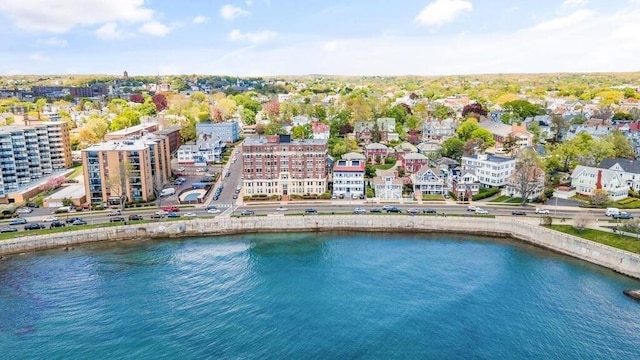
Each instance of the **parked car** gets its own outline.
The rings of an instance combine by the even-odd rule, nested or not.
[[[615,219],[623,220],[622,219],[626,220],[629,219],[633,219],[633,217],[629,212],[625,212],[623,211],[616,214],[612,217]]]
[[[153,219],[159,219],[164,218],[165,215],[163,214],[161,214],[157,212],[155,213],[150,215],[150,218]]]
[[[481,208],[476,208],[475,210],[475,214],[489,214],[489,211],[486,210]]]
[[[24,230],[35,230],[44,229],[45,227],[45,225],[44,224],[36,223],[31,223],[24,226]]]
[[[220,213],[220,210],[216,208],[211,208],[207,210],[207,213],[212,214],[216,214]]]
[[[528,214],[524,211],[518,210],[514,210],[513,212],[512,210],[512,215],[515,216],[525,216]]]
[[[171,205],[172,206],[166,206],[162,207],[162,210],[166,212],[178,212],[179,210],[179,208],[175,206]]]
[[[408,209],[407,212],[408,214],[415,215],[419,214],[421,212],[417,209],[410,208],[412,209]]]
[[[110,222],[124,222],[125,220],[125,218],[123,217],[112,217],[110,220]]]
[[[143,220],[143,217],[142,216],[137,214],[132,214],[134,215],[129,215],[128,219],[131,221],[142,220]]]
[[[436,214],[437,212],[436,210],[431,208],[426,208],[428,209],[423,209],[422,212],[426,214]]]
[[[364,194],[360,194],[359,197],[359,199],[364,200],[365,199],[365,195]]]
[[[386,211],[387,210],[391,208],[394,208],[394,206],[390,205],[384,205],[382,208],[382,210]]]
[[[232,196],[233,199],[237,199],[238,198],[238,194],[236,193],[235,192]]]
[[[119,216],[121,215],[121,211],[119,210],[113,210],[108,213],[108,216]]]
[[[179,218],[180,216],[180,214],[176,212],[170,212],[167,214],[167,218]]]
[[[250,216],[255,215],[255,212],[251,210],[243,210],[241,213],[242,216]]]
[[[396,207],[391,207],[387,208],[386,212],[389,213],[401,213],[402,211],[402,210]]]
[[[288,208],[281,206],[277,208],[276,207],[276,211],[288,211]]]
[[[29,203],[28,202],[26,206],[30,208],[37,208],[41,207],[37,204],[32,202]]]
[[[17,228],[13,227],[4,227],[0,228],[0,233],[4,233],[17,232],[18,230]]]
[[[316,214],[318,213],[316,209],[311,208],[307,208],[306,210],[305,208],[305,213],[308,214]]]
[[[52,228],[65,227],[65,223],[61,221],[54,221],[52,222],[51,222],[49,227]]]
[[[87,222],[84,220],[80,218],[78,218],[71,224],[75,226],[82,225],[87,225]]]
[[[46,217],[41,221],[46,222],[53,222],[58,220],[58,218],[54,216],[48,216],[50,217]]]
[[[353,210],[353,214],[365,214],[367,212],[366,209],[358,207]]]
[[[71,224],[75,221],[78,220],[82,220],[81,218],[77,217],[69,217],[71,218],[66,218],[65,221],[66,223]]]
[[[371,213],[380,213],[383,211],[379,208],[375,207],[373,208],[372,208],[368,211]]]
[[[16,213],[21,214],[28,214],[32,212],[33,210],[31,208],[27,207],[21,207],[23,208],[18,208],[16,211]]]
[[[20,225],[28,223],[26,222],[28,221],[24,218],[16,218],[18,219],[11,220],[9,223],[9,225]]]
[[[548,214],[551,212],[547,209],[536,208],[535,211],[536,214]]]

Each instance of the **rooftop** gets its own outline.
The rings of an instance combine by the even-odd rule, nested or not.
[[[66,198],[71,199],[76,199],[81,197],[85,195],[85,189],[84,185],[80,184],[75,184],[69,185],[63,187],[58,191],[46,197],[45,199],[57,200],[61,200]]]

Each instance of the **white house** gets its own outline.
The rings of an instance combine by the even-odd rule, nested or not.
[[[424,165],[415,173],[411,175],[411,179],[413,186],[415,192],[419,191],[423,194],[444,195],[447,191],[446,178],[440,169],[431,167],[427,165]]]
[[[347,198],[352,197],[358,197],[365,194],[365,181],[364,183],[365,165],[366,161],[363,159],[355,159],[349,160],[345,159],[341,159],[334,163],[333,172],[333,194],[338,195],[342,195]]]
[[[402,179],[397,178],[392,174],[387,175],[379,176],[373,179],[374,188],[375,192],[375,196],[380,199],[391,199],[396,200],[402,198],[402,191],[403,183]]]
[[[571,176],[571,186],[576,189],[576,193],[583,195],[590,196],[594,195],[596,189],[600,188],[606,191],[612,201],[617,201],[628,197],[629,187],[626,183],[621,172],[615,170],[584,166],[579,165],[574,170]]]
[[[457,123],[453,118],[448,118],[441,121],[436,120],[432,120],[424,121],[423,126],[422,133],[423,141],[435,140],[440,141],[444,140],[454,135],[457,127]]]
[[[225,150],[226,147],[224,142],[220,141],[213,141],[209,142],[204,142],[194,145],[183,145],[178,148],[177,155],[179,164],[192,164],[198,166],[205,166],[205,165],[218,162],[222,160],[222,154]]]
[[[461,160],[463,170],[473,169],[478,177],[480,184],[484,187],[503,187],[507,185],[510,177],[515,170],[516,159],[512,158],[486,154],[477,154],[479,155],[463,156]]]

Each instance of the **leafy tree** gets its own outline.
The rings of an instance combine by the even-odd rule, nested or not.
[[[187,122],[182,124],[179,132],[183,143],[189,142],[195,140],[197,136],[196,127],[196,121],[192,119],[188,119]]]
[[[478,128],[473,131],[471,135],[471,139],[481,139],[485,145],[486,147],[493,146],[495,143],[495,139],[494,141],[493,135],[490,131],[484,128]]]
[[[129,107],[126,101],[122,99],[116,98],[117,99],[113,99],[108,103],[107,108],[112,112],[118,114],[126,109],[130,108]],[[84,108],[88,108],[85,105]]]
[[[196,91],[191,94],[191,99],[195,102],[202,103],[206,101],[206,94],[200,91]]]
[[[571,119],[570,124],[573,125],[579,125],[583,124],[587,122],[587,119],[584,115],[580,114]]]
[[[605,90],[597,93],[596,96],[600,98],[600,105],[603,107],[607,107],[612,105],[619,104],[623,100],[624,94],[622,91],[616,90]]]
[[[634,150],[632,145],[628,138],[619,130],[615,129],[602,139],[600,140],[606,143],[611,144],[613,151],[612,157],[621,158],[633,159],[635,156]]]
[[[262,123],[258,124],[257,124],[255,128],[256,134],[260,135],[261,136],[265,134],[266,130],[266,125],[265,125]]]
[[[130,96],[129,101],[132,102],[141,104],[145,102],[145,100],[141,93],[135,93]]]
[[[353,124],[357,121],[362,121],[371,120],[374,115],[373,108],[369,102],[362,96],[350,96],[345,103],[346,108],[349,112],[350,116],[349,122]]]
[[[551,116],[551,122],[550,127],[552,131],[554,135],[553,141],[557,143],[561,139],[563,134],[570,128],[570,123],[563,116],[555,114]]]
[[[374,121],[373,128],[372,126],[371,133],[371,140],[372,142],[377,143],[381,141],[381,131],[377,121]]]
[[[340,136],[344,137],[344,136],[353,132],[354,130],[354,128],[350,123],[346,122],[340,126],[339,132]]]
[[[477,116],[478,117],[482,116],[486,117],[488,114],[488,112],[484,106],[478,102],[475,102],[464,106],[462,110],[462,117],[466,117],[471,114],[476,114]]]
[[[630,121],[633,120],[633,115],[629,113],[621,112],[617,112],[615,113],[614,114],[612,120],[626,120]]]
[[[409,116],[408,116],[405,122],[406,127],[410,130],[419,130],[422,128],[422,124],[423,122],[421,118],[415,115],[411,115]]]
[[[171,89],[174,91],[178,92],[186,90],[188,87],[185,81],[181,78],[174,78],[170,84]]]
[[[256,114],[252,110],[247,108],[243,108],[241,111],[241,118],[243,122],[247,125],[254,125],[256,122]]]
[[[509,112],[501,114],[500,119],[502,123],[507,124],[511,124],[515,122],[519,122],[521,121],[519,116],[513,113],[510,113]]]
[[[464,142],[472,138],[473,132],[480,128],[478,122],[475,118],[469,118],[459,125],[456,131],[458,138]]]
[[[506,111],[516,115],[521,121],[529,117],[533,117],[539,115],[544,115],[546,112],[542,106],[530,103],[529,101],[523,100],[515,100],[504,103],[503,108]]]
[[[161,93],[157,93],[152,96],[152,101],[155,105],[157,111],[160,112],[168,108],[168,103],[167,99],[165,95]]]
[[[533,140],[534,144],[536,144],[540,142],[542,137],[542,131],[538,121],[532,121],[527,128],[528,132],[530,132],[533,136]]]
[[[463,148],[463,154],[469,156],[469,155],[473,155],[477,151],[484,151],[487,147],[483,140],[475,138],[471,138],[464,143]]]
[[[365,172],[364,176],[367,178],[374,178],[377,176],[376,169],[373,165],[367,163],[365,166]]]
[[[433,116],[438,119],[442,120],[452,116],[454,112],[451,108],[441,104],[435,104],[433,111]]]
[[[272,121],[266,126],[265,131],[265,135],[275,135],[284,134],[286,133],[281,123],[274,121]]]
[[[310,124],[306,124],[304,125],[297,125],[292,128],[292,137],[296,139],[307,139],[311,138],[312,133]]]
[[[110,130],[115,131],[140,124],[140,113],[133,109],[126,109],[112,120],[110,124]]]
[[[590,199],[590,203],[597,206],[601,206],[608,202],[609,201],[609,197],[607,191],[603,189],[596,189]]]
[[[515,169],[510,181],[517,190],[522,198],[522,206],[526,203],[529,196],[538,188],[544,184],[543,180],[544,176],[543,164],[536,152],[530,149],[524,149],[519,152],[516,162]]]
[[[459,161],[463,154],[463,149],[465,142],[457,137],[451,137],[447,139],[442,143],[442,147],[440,150],[441,155]]]
[[[408,114],[407,110],[404,106],[400,105],[396,105],[386,111],[385,116],[386,117],[394,118],[396,120],[396,124],[404,124],[408,116]]]
[[[635,89],[633,88],[625,88],[624,91],[623,96],[628,99],[631,98],[635,98],[637,97],[637,93]]]
[[[276,117],[280,114],[280,104],[279,102],[274,100],[266,103],[263,105],[263,109],[266,114],[271,118]]]
[[[157,110],[155,104],[154,105],[151,101],[147,101],[135,109],[143,116],[153,116],[157,114]]]
[[[347,153],[347,145],[343,142],[342,142],[335,144],[330,151],[331,156],[332,156],[337,159],[341,158],[343,155]]]

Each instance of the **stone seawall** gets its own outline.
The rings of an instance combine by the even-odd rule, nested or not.
[[[224,217],[120,226],[97,229],[72,231],[46,235],[36,235],[0,241],[0,255],[12,254],[38,250],[71,246],[83,243],[103,241],[116,241],[138,239],[157,239],[177,237],[267,232],[334,231],[414,232],[439,232],[510,237],[599,265],[640,280],[640,255],[621,250],[516,220],[503,218],[439,217],[393,215],[290,216],[276,215],[274,216],[244,217],[236,218]]]

